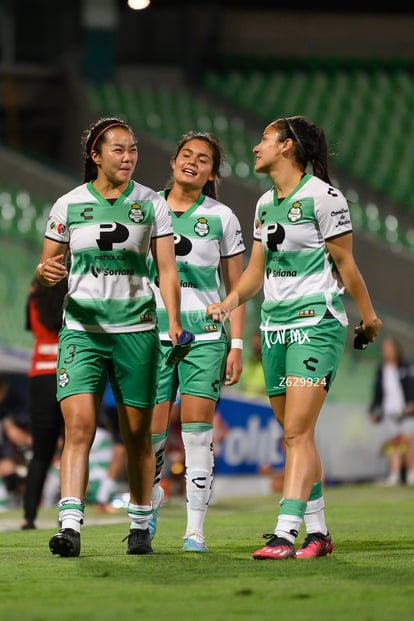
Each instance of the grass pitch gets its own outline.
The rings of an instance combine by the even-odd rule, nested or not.
[[[48,549],[48,538],[55,533],[56,510],[40,510],[37,530],[20,532],[21,512],[14,511],[0,515],[0,615],[1,621],[118,621],[158,620],[163,621],[354,621],[413,621],[414,611],[414,488],[384,488],[371,485],[337,486],[325,490],[327,520],[335,547],[331,557],[310,560],[260,561],[252,560],[251,553],[264,544],[262,534],[273,530],[280,498],[276,496],[216,499],[207,513],[205,532],[209,552],[205,554],[185,553],[181,551],[185,522],[185,509],[182,500],[174,499],[161,508],[157,533],[153,543],[155,554],[148,556],[126,556],[126,542],[121,541],[128,533],[129,523],[124,510],[117,518],[93,515],[92,509],[87,507],[85,525],[82,529],[82,549],[80,558],[63,558],[52,556]],[[299,545],[304,535],[303,530],[298,538]]]

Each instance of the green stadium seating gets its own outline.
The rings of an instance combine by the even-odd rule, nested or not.
[[[325,128],[330,140],[330,150],[339,166],[361,179],[369,180],[374,189],[388,194],[395,201],[404,202],[411,179],[412,157],[410,153],[410,142],[402,130],[398,131],[390,116],[396,89],[405,93],[410,102],[414,99],[414,90],[404,72],[389,73],[379,69],[365,70],[358,68],[323,71],[320,67],[307,72],[302,68],[295,70],[279,69],[270,72],[230,70],[227,74],[207,72],[203,83],[217,95],[231,102],[265,122],[288,115],[303,114]],[[184,86],[176,87],[126,87],[113,84],[88,84],[86,90],[90,107],[101,114],[116,114],[125,118],[140,131],[149,133],[170,146],[175,145],[178,136],[190,129],[216,132],[222,140],[227,156],[223,176],[233,175],[264,190],[269,187],[269,179],[254,172],[252,148],[258,141],[260,136],[248,130],[241,114],[224,114],[221,109]],[[372,206],[359,207],[355,219],[357,227],[379,236],[398,251],[403,249],[414,253],[413,234],[410,230],[408,235],[397,226],[389,230],[385,223],[386,214],[377,209],[375,218],[372,217]],[[407,104],[400,101],[394,110],[400,126],[407,126],[410,119]],[[347,188],[342,188],[347,196]]]

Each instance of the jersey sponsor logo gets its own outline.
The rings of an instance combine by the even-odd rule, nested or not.
[[[87,207],[80,213],[80,217],[81,217],[85,220],[92,220],[93,218],[93,207]]]
[[[278,246],[285,240],[286,234],[284,227],[280,224],[276,222],[266,227],[263,232],[263,238],[264,242],[269,250],[273,252],[277,252]]]
[[[210,230],[208,223],[208,220],[204,217],[199,217],[194,227],[194,231],[198,236],[203,237],[207,236],[209,234]]]
[[[60,370],[59,368],[59,374],[58,381],[59,387],[64,388],[69,382],[69,376],[65,368],[61,368]]]
[[[331,214],[329,214],[333,217],[336,216],[340,216],[348,213],[348,209],[342,208],[343,209],[331,211]]]
[[[308,331],[301,328],[284,328],[280,329],[277,329],[273,331],[265,330],[265,340],[266,346],[270,349],[272,345],[279,344],[297,343],[301,345],[305,343],[310,343],[310,337]]]
[[[58,222],[52,221],[49,224],[49,226],[50,230],[58,234],[59,235],[64,235],[67,229],[66,225]]]
[[[143,212],[142,206],[138,203],[133,203],[130,210],[128,214],[129,219],[135,223],[139,223],[143,221],[145,217],[145,215]]]
[[[295,270],[287,270],[275,269],[267,268],[266,271],[266,276],[267,278],[274,277],[296,277],[297,275],[297,271]]]
[[[181,280],[180,281],[180,287],[185,288],[192,288],[196,289],[198,288],[198,284],[193,282],[189,282]]]
[[[344,208],[343,208],[339,210],[333,210],[330,214],[332,218],[338,218],[338,220],[336,224],[336,228],[340,228],[351,224],[351,222],[348,209]]]
[[[302,214],[301,203],[297,201],[292,204],[292,206],[287,214],[287,218],[292,222],[296,222],[302,218],[303,212]]]
[[[120,255],[95,255],[94,259],[97,261],[102,261],[107,260],[112,261],[110,260],[122,261],[126,261],[126,257],[122,254],[118,254]]]
[[[350,225],[351,223],[351,222],[350,218],[346,218],[345,216],[342,216],[339,220],[336,225],[336,228],[338,228]]]
[[[180,279],[179,283],[181,288],[187,288],[198,289],[198,285],[197,283]],[[159,287],[159,279],[158,275],[156,275],[153,283],[158,289]],[[177,271],[180,272],[187,272],[186,268],[181,268]]]
[[[119,268],[117,269],[105,267],[101,268],[102,267],[96,267],[92,265],[90,269],[91,272],[94,277],[97,278],[101,275],[104,276],[134,276],[134,269],[123,269]]]
[[[178,234],[174,234],[174,244],[175,252],[176,256],[186,256],[191,252],[192,248],[192,244],[190,239],[184,236]]]
[[[117,222],[113,222],[109,223],[101,223],[99,228],[100,232],[99,238],[95,240],[100,250],[105,251],[109,251],[113,249],[113,245],[117,243],[121,243],[127,240],[129,236],[129,231],[127,227]]]

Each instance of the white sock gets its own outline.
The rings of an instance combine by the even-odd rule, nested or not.
[[[314,500],[308,500],[304,516],[304,520],[306,527],[306,534],[312,533],[319,532],[326,535],[328,531],[325,520],[325,514],[324,509],[325,505],[323,496],[319,498]]]
[[[156,483],[153,487],[152,489],[151,496],[151,500],[152,506],[153,506],[155,510],[163,497],[161,489],[161,485]]]
[[[280,508],[277,523],[274,534],[287,540],[291,543],[294,544],[301,525],[306,507],[306,502],[298,499],[290,498],[282,498],[280,501]]]
[[[85,506],[83,501],[80,499],[72,497],[63,497],[58,503],[59,521],[62,529],[70,528],[80,533],[80,527],[83,523],[84,511]]]
[[[130,527],[131,530],[135,529],[139,529],[146,530],[148,527],[148,523],[151,516],[153,512],[152,505],[139,505],[133,504],[129,501],[127,512],[128,512],[128,516],[131,520]]]
[[[167,431],[157,434],[152,434],[152,444],[156,459],[155,474],[154,481],[154,485],[158,485],[160,482],[165,459],[164,452],[168,436],[168,432]]]
[[[101,481],[96,495],[96,502],[103,505],[108,503],[113,492],[115,492],[117,486],[116,481],[108,477],[104,477]]]
[[[203,527],[211,491],[213,479],[214,462],[213,447],[213,426],[205,423],[188,423],[182,425],[182,437],[185,450],[187,515],[187,522],[186,535],[195,532],[202,536],[203,532]]]

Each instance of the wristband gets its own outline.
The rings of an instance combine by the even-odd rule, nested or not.
[[[243,350],[243,339],[237,338],[233,338],[235,339],[231,339],[231,348],[236,348],[242,350]]]

